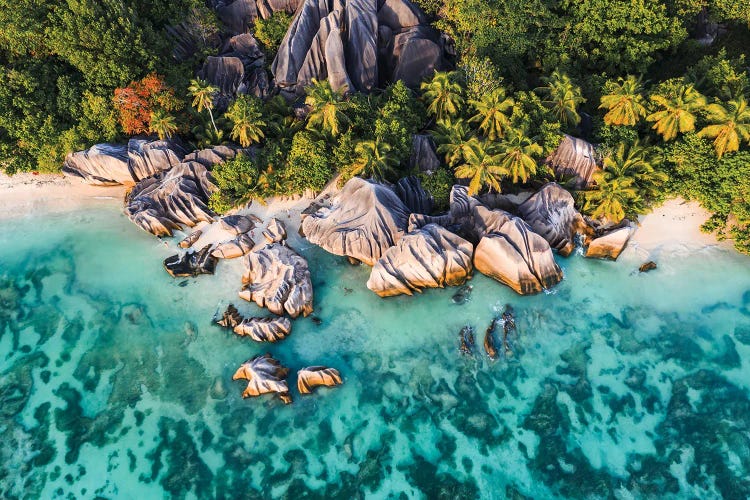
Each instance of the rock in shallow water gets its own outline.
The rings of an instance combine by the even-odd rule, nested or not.
[[[183,277],[196,276],[200,274],[213,274],[217,263],[218,259],[211,254],[212,246],[207,245],[198,251],[188,251],[181,255],[175,255],[165,259],[164,266],[168,273],[174,277]]]
[[[291,323],[289,319],[284,317],[268,318],[252,317],[243,319],[240,323],[235,326],[233,330],[237,335],[244,336],[248,336],[258,342],[274,342],[286,338],[291,331]]]
[[[426,288],[462,285],[471,274],[473,246],[467,241],[435,224],[429,224],[406,235],[394,246],[387,250],[374,266],[367,284],[368,288],[382,297],[404,294],[410,295],[414,292]]]
[[[302,221],[301,230],[309,241],[336,255],[352,257],[371,266],[392,246],[402,237],[408,224],[409,210],[392,190],[385,185],[355,177],[348,181],[339,194],[332,199],[330,206],[321,207]]]
[[[591,241],[584,255],[588,258],[596,258],[616,260],[619,256],[626,246],[632,233],[632,230],[628,225],[612,231]]]
[[[215,246],[212,252],[212,255],[218,258],[229,259],[240,257],[251,251],[255,244],[248,234],[242,233],[232,240],[220,243]]]
[[[335,369],[322,366],[312,366],[303,368],[298,371],[298,380],[297,385],[298,389],[301,394],[307,394],[311,393],[313,388],[319,386],[337,386],[343,383],[339,372]]]
[[[217,322],[217,324],[223,327],[229,328],[233,328],[239,324],[243,319],[236,307],[232,304],[229,304],[222,316]]]
[[[187,248],[192,247],[192,245],[196,243],[200,238],[202,234],[202,230],[198,229],[191,233],[179,242],[179,248]]]
[[[245,256],[245,265],[246,271],[243,277],[244,288],[239,294],[241,298],[255,303],[261,307],[266,307],[272,312],[280,316],[287,312],[293,319],[301,314],[306,316],[313,311],[313,292],[310,274],[307,261],[287,246],[278,243],[268,245]]]
[[[285,397],[288,397],[289,388],[285,379],[288,375],[289,369],[281,365],[279,361],[275,359],[269,354],[255,356],[240,366],[233,376],[233,380],[248,380],[247,388],[242,393],[243,398],[254,397],[268,393],[278,393],[282,399],[286,403]],[[292,402],[290,398],[288,402]]]

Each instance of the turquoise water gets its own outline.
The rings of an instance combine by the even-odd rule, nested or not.
[[[750,259],[722,249],[661,253],[656,271],[642,275],[633,272],[644,258],[629,250],[618,262],[587,261],[577,255],[559,260],[567,278],[552,293],[524,298],[480,275],[473,278],[474,292],[467,305],[452,304],[453,290],[431,290],[419,296],[380,299],[365,288],[368,267],[355,267],[314,247],[298,249],[309,259],[315,290],[316,326],[310,318],[295,320],[291,336],[277,345],[260,345],[212,325],[213,314],[233,301],[243,313],[261,312],[238,299],[240,262],[221,261],[216,275],[187,280],[171,279],[160,264],[173,251],[132,225],[112,202],[99,202],[87,211],[0,220],[0,498],[212,498],[318,498],[747,498],[750,492]],[[268,351],[293,370],[320,363],[340,369],[345,385],[302,397],[293,390],[294,404],[287,406],[270,396],[242,401],[243,383],[230,380],[241,361]],[[514,356],[491,362],[479,352],[485,328],[507,302],[515,308],[518,334],[511,338]],[[477,354],[472,358],[458,354],[458,331],[467,323],[477,330]]]

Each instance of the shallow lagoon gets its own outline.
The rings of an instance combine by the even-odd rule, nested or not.
[[[317,326],[310,318],[295,320],[291,337],[276,345],[261,345],[212,325],[213,314],[231,301],[247,314],[260,310],[238,299],[240,262],[220,262],[216,275],[175,281],[162,269],[161,260],[175,252],[132,225],[112,202],[101,201],[88,210],[0,220],[0,459],[0,497],[71,498],[246,497],[407,498],[747,498],[750,494],[750,259],[716,247],[695,251],[675,249],[657,255],[659,269],[645,275],[634,272],[644,258],[629,250],[618,262],[587,261],[579,256],[559,260],[567,279],[551,293],[522,298],[492,280],[476,275],[471,300],[465,305],[452,304],[453,290],[432,290],[415,297],[380,299],[365,288],[368,267],[355,267],[314,247],[298,248],[309,260],[314,282]],[[276,397],[241,400],[242,383],[230,379],[240,362],[267,350],[293,370],[320,363],[340,369],[346,384],[303,397],[293,391],[294,404],[285,407]],[[507,302],[515,308],[518,335],[510,339],[515,355],[492,362],[480,353],[484,330]],[[477,330],[477,352],[473,358],[458,354],[458,330],[467,323]]]

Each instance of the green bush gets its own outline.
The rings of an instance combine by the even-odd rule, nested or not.
[[[258,18],[255,22],[255,38],[263,44],[268,51],[275,54],[277,51],[288,29],[292,19],[292,16],[283,11],[273,13],[269,19],[265,19]]]
[[[328,147],[325,141],[316,139],[309,131],[301,131],[295,135],[284,172],[284,183],[287,194],[301,193],[307,189],[318,191],[322,190],[330,179],[333,173]]]
[[[441,167],[430,174],[422,172],[417,175],[421,182],[424,189],[432,195],[434,202],[433,211],[437,213],[447,211],[450,205],[450,195],[452,187],[455,183],[455,178],[452,171],[445,167]]]

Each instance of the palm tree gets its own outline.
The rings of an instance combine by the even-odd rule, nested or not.
[[[470,179],[468,189],[470,195],[476,194],[485,186],[497,192],[501,191],[500,180],[509,173],[502,164],[502,155],[494,153],[492,145],[480,140],[473,136],[467,143],[464,153],[464,157],[465,163],[458,166],[455,170],[455,174],[457,178]]]
[[[188,91],[193,98],[192,106],[196,108],[199,113],[206,109],[209,113],[211,121],[217,136],[219,135],[219,131],[216,125],[212,111],[214,104],[213,99],[219,91],[218,87],[210,84],[204,80],[200,79],[192,79]]]
[[[750,110],[743,95],[727,102],[726,106],[718,103],[711,104],[706,107],[707,119],[712,124],[703,128],[698,134],[699,136],[714,139],[714,147],[719,159],[727,152],[738,151],[741,141],[750,142]]]
[[[542,79],[547,85],[536,90],[546,97],[542,102],[545,106],[549,108],[560,123],[567,125],[569,124],[576,125],[580,122],[581,118],[577,111],[578,106],[586,101],[582,95],[580,87],[576,86],[569,76],[556,70],[548,77]]]
[[[345,112],[349,107],[349,103],[345,100],[342,92],[333,90],[330,84],[327,80],[319,81],[313,78],[312,85],[306,88],[307,96],[304,103],[311,108],[308,118],[307,128],[314,131],[318,128],[331,137],[337,137],[342,131],[342,127],[350,123],[350,121]]]
[[[267,131],[271,136],[281,140],[286,139],[291,140],[296,132],[300,129],[303,122],[295,117],[291,108],[284,97],[280,95],[276,95],[264,103],[263,114],[267,122]]]
[[[454,81],[455,72],[435,72],[433,78],[428,82],[423,82],[420,87],[423,92],[423,98],[428,104],[427,111],[436,117],[439,122],[453,116],[457,115],[460,109],[464,105],[464,100],[461,94],[462,90],[461,86]]]
[[[584,192],[585,204],[583,208],[596,218],[603,218],[613,222],[618,222],[625,218],[627,207],[638,200],[637,190],[633,186],[633,180],[629,178],[616,178],[608,181],[603,178],[602,172],[598,172],[593,176],[597,184],[597,189]]]
[[[609,110],[604,116],[604,122],[608,125],[618,125],[633,126],[637,124],[641,118],[647,116],[647,111],[644,105],[643,88],[641,79],[629,74],[625,79],[619,77],[617,82],[608,82],[607,87],[608,94],[602,96],[599,108]]]
[[[398,162],[391,154],[392,147],[388,143],[381,141],[378,136],[375,140],[359,141],[355,147],[355,152],[357,159],[352,166],[354,175],[364,175],[372,177],[379,180],[383,180],[388,175],[394,172]]]
[[[242,147],[248,147],[254,142],[259,142],[265,135],[261,127],[266,127],[266,123],[262,118],[262,114],[260,108],[260,103],[257,98],[246,95],[241,95],[231,104],[225,115],[233,124],[231,135],[233,139],[238,140]]]
[[[459,118],[454,120],[449,118],[438,123],[435,133],[438,145],[437,152],[445,155],[445,160],[450,166],[454,166],[462,161],[464,149],[472,136],[471,130],[468,124],[465,120]]]
[[[149,132],[157,134],[160,140],[171,137],[178,129],[175,118],[162,109],[157,109],[150,112]]]
[[[479,123],[479,128],[490,141],[504,136],[505,130],[510,127],[510,120],[507,112],[513,108],[515,102],[512,97],[507,97],[504,88],[498,88],[485,95],[479,100],[469,100],[470,104],[476,109],[477,113],[469,121]]]
[[[506,139],[499,143],[500,161],[503,168],[511,178],[513,183],[526,182],[530,176],[536,174],[537,168],[537,163],[534,157],[542,156],[543,148],[531,138],[525,135],[524,131],[516,130],[510,130]]]
[[[695,128],[696,114],[697,110],[706,105],[706,98],[696,90],[692,84],[682,83],[670,96],[652,95],[650,100],[660,108],[655,112],[646,117],[646,121],[655,122],[652,128],[667,141],[674,139],[679,133],[692,132]]]

